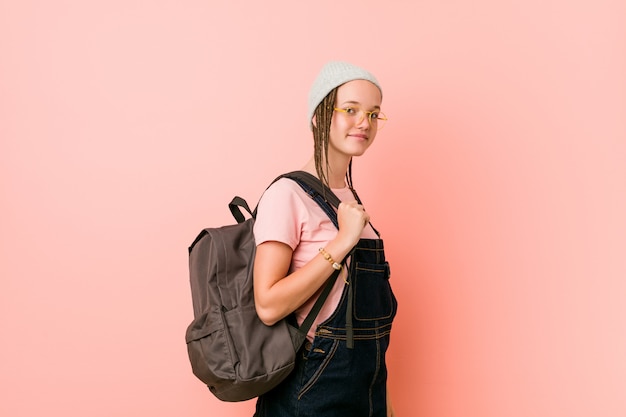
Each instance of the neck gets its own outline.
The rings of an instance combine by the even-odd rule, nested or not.
[[[330,188],[338,189],[343,188],[347,186],[345,179],[347,173],[348,167],[350,161],[349,159],[341,162],[337,161],[332,161],[329,165],[329,169],[327,174]],[[314,157],[312,157],[304,167],[303,170],[304,170],[316,176],[317,178],[317,170],[316,170]]]

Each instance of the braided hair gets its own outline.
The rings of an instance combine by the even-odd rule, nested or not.
[[[328,153],[331,123],[334,110],[338,87],[336,87],[328,93],[328,94],[320,103],[317,107],[314,113],[316,122],[313,126],[314,150],[314,159],[317,174],[321,181],[330,188],[329,179],[328,180],[329,172]],[[347,186],[353,191],[352,180],[352,160],[350,160],[348,171],[346,175]]]

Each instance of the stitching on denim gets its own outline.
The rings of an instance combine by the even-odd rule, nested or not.
[[[330,362],[336,352],[338,346],[338,342],[334,342],[331,350],[327,356],[323,360],[320,366],[315,372],[311,378],[303,387],[298,395],[298,400],[300,400],[302,396],[306,394],[315,384],[319,378]]]
[[[383,332],[379,332],[374,335],[354,335],[353,338],[355,340],[378,340],[383,338],[389,335],[392,329],[388,329]],[[339,340],[343,341],[347,340],[346,335],[326,335],[322,338],[333,340]]]
[[[354,328],[355,332],[359,332],[376,331],[387,327],[391,327],[392,323],[388,323],[384,323],[378,326],[370,327],[356,327]],[[333,333],[340,331],[345,331],[345,328],[335,327],[325,326],[325,329],[330,330],[332,334]],[[323,332],[325,333],[318,334],[323,337],[327,335],[328,333]]]
[[[376,366],[375,371],[370,384],[368,397],[369,399],[370,413],[370,417],[373,415],[373,400],[372,395],[374,387],[380,371],[381,356],[379,339],[377,339],[376,344],[376,348],[377,352],[376,357]]]

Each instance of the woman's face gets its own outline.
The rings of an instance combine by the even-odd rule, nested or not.
[[[381,93],[376,85],[366,80],[354,80],[344,84],[338,88],[335,105],[336,109],[333,113],[330,130],[329,154],[337,153],[351,157],[362,155],[373,142],[377,132],[376,121],[371,122],[375,125],[371,125],[367,112],[379,112],[382,100]]]

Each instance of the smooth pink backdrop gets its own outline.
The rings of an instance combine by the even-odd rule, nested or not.
[[[624,1],[360,1],[356,2],[230,1],[4,1],[0,1],[0,375],[2,416],[251,416],[254,403],[220,404],[190,372],[183,335],[192,315],[185,249],[201,228],[231,222],[226,205],[236,193],[255,203],[265,185],[277,174],[303,166],[312,150],[306,118],[306,93],[320,66],[329,59],[345,59],[370,69],[384,86],[384,108],[391,119],[367,155],[355,162],[355,183],[386,242],[400,308],[389,354],[390,382],[398,417],[577,417],[626,415],[626,10]]]

